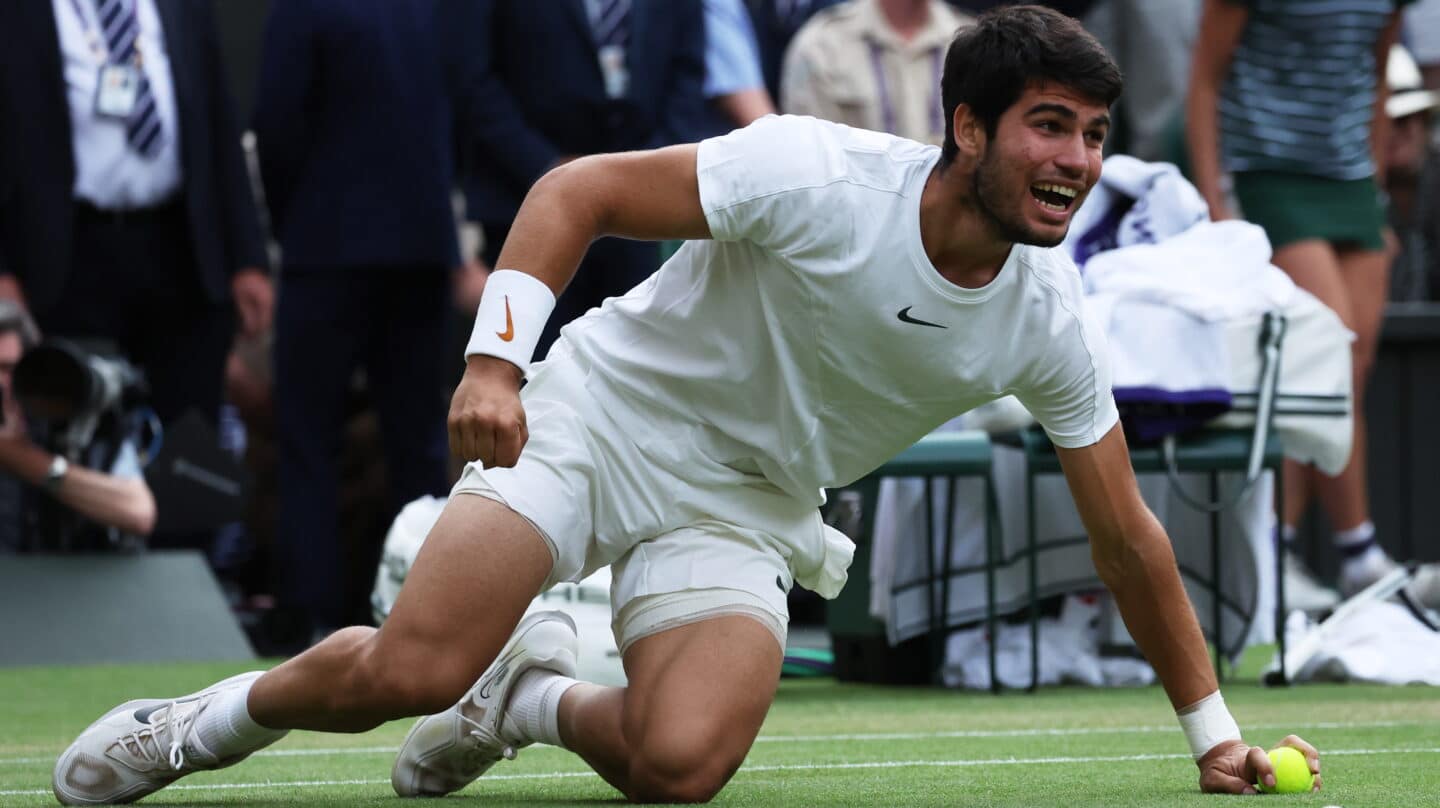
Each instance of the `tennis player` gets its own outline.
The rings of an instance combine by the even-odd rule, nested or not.
[[[470,461],[381,629],[348,627],[269,672],[244,674],[182,699],[129,701],[96,721],[57,761],[53,789],[65,804],[135,800],[192,771],[230,765],[294,729],[360,733],[399,717],[421,715],[395,762],[391,781],[402,796],[453,793],[533,741],[564,746],[634,802],[702,802],[717,794],[746,758],[775,694],[787,631],[786,593],[797,583],[832,598],[843,585],[854,545],[820,521],[821,490],[856,480],[961,411],[1014,393],[1052,438],[1092,544],[1094,562],[1177,712],[1207,792],[1251,792],[1274,773],[1263,749],[1246,745],[1220,694],[1166,534],[1140,499],[1112,398],[1104,337],[1084,313],[1079,273],[1056,246],[1101,170],[1102,148],[1122,79],[1110,56],[1071,19],[1037,6],[993,10],[957,35],[946,57],[941,91],[949,129],[943,149],[808,118],[772,116],[702,144],[584,158],[548,173],[526,198],[486,287],[449,420],[453,450]],[[543,363],[529,363],[547,316],[591,241],[602,235],[687,241],[647,282],[569,325]],[[624,689],[575,681],[575,626],[559,613],[520,616],[539,591],[612,565],[614,628],[629,681]],[[1283,741],[1301,750],[1318,772],[1317,751],[1293,735]]]

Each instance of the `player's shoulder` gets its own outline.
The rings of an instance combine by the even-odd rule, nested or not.
[[[1077,266],[1064,247],[1044,247],[1033,245],[1017,244],[1018,260],[1027,269],[1027,274],[1035,280],[1040,288],[1056,298],[1056,302],[1077,300],[1083,296],[1083,282]]]
[[[857,183],[892,190],[898,187],[916,164],[932,157],[933,147],[886,133],[872,131],[807,116],[793,115],[767,115],[746,127],[720,139],[734,138],[736,146],[757,160],[785,173],[802,173],[829,181],[844,178]]]

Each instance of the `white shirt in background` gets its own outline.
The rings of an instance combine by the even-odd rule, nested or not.
[[[103,209],[131,209],[152,206],[172,197],[180,188],[182,179],[175,93],[162,24],[153,0],[135,0],[139,22],[138,46],[163,129],[162,144],[156,157],[146,159],[127,143],[124,121],[96,117],[95,100],[99,70],[106,56],[103,44],[99,53],[92,49],[85,25],[104,42],[93,0],[52,0],[58,35],[71,122],[71,131],[76,170],[74,196]],[[87,17],[84,23],[76,16],[77,9]]]
[[[945,125],[940,88],[944,57],[957,30],[974,22],[973,18],[938,0],[928,0],[928,23],[907,40],[892,28],[876,0],[851,0],[817,12],[796,34],[786,53],[781,78],[781,108],[787,113],[804,114],[854,126],[889,133],[936,145],[944,143]]]

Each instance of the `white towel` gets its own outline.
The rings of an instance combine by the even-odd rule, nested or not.
[[[1100,180],[1074,215],[1063,248],[1084,268],[1092,255],[1119,247],[1160,242],[1208,220],[1208,206],[1197,190],[1183,177],[1175,166],[1167,163],[1148,163],[1126,155],[1115,155],[1105,160]]]
[[[1326,628],[1330,633],[1322,649],[1292,676],[1297,681],[1353,681],[1401,685],[1419,683],[1440,686],[1440,634],[1422,623],[1403,606],[1392,601],[1378,601],[1360,607]],[[1300,612],[1294,612],[1286,621],[1287,641],[1294,648],[1308,630],[1316,630]]]
[[[1145,300],[1172,306],[1209,322],[1262,316],[1267,311],[1286,308],[1297,288],[1284,272],[1270,263],[1271,247],[1262,228],[1242,221],[1203,222],[1160,243],[1128,246],[1095,255],[1086,266],[1084,277],[1087,295],[1106,294],[1129,300]]]

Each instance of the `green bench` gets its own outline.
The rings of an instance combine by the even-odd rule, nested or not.
[[[1248,472],[1256,462],[1260,468],[1274,471],[1278,477],[1283,461],[1282,446],[1272,432],[1260,448],[1252,446],[1252,433],[1248,430],[1208,430],[1173,441],[1174,472],[1203,473],[1208,477],[1209,503],[1197,503],[1180,492],[1190,505],[1208,511],[1211,546],[1211,578],[1203,582],[1210,586],[1216,673],[1223,679],[1222,652],[1224,645],[1223,601],[1218,578],[1221,562],[1220,520],[1222,511],[1234,502],[1223,502],[1219,482],[1220,472]],[[1034,480],[1041,474],[1062,474],[1059,459],[1051,442],[1042,430],[1033,427],[1001,441],[1023,449],[1026,463],[1027,542],[1023,553],[1027,558],[1031,638],[1032,690],[1038,685],[1038,555],[1042,549],[1084,539],[1065,539],[1042,543],[1036,537],[1036,503]],[[1131,446],[1130,452],[1132,466],[1137,473],[1171,472],[1163,446]],[[1286,676],[1283,668],[1284,642],[1283,543],[1277,542],[1277,561],[1275,571],[1277,591],[1276,631],[1282,661],[1281,680]],[[1276,512],[1283,512],[1282,488],[1276,484]]]
[[[929,611],[928,646],[919,663],[928,669],[927,679],[934,683],[943,660],[951,577],[978,570],[951,565],[954,534],[954,481],[964,477],[979,478],[984,484],[987,521],[984,571],[986,575],[986,625],[992,637],[995,633],[994,572],[1003,561],[999,533],[998,509],[991,474],[993,452],[989,437],[981,431],[931,433],[860,480],[831,495],[831,521],[838,520],[858,544],[848,586],[827,611],[827,625],[832,635],[844,642],[866,638],[884,640],[884,628],[868,614],[872,523],[880,481],[887,477],[922,477],[926,479],[925,533],[927,570],[924,580]],[[935,563],[933,515],[937,480],[952,486],[943,532],[939,569]],[[992,642],[989,654],[992,689],[999,690],[995,674],[996,650]],[[846,650],[837,648],[837,670],[846,675]],[[871,642],[868,654],[874,656],[888,653],[878,642]],[[853,678],[875,678],[857,671]],[[860,667],[869,664],[862,660],[850,664]]]
[[[926,479],[925,535],[927,571],[922,583],[926,587],[930,627],[926,647],[914,664],[927,666],[929,682],[935,681],[944,653],[951,580],[954,576],[984,571],[986,591],[985,627],[990,638],[988,658],[992,692],[1002,690],[996,671],[996,634],[995,571],[1023,557],[1028,568],[1028,619],[1031,635],[1032,692],[1038,685],[1039,643],[1038,555],[1043,549],[1065,543],[1084,542],[1084,538],[1040,542],[1036,535],[1037,516],[1034,480],[1041,475],[1063,473],[1053,446],[1042,430],[1036,428],[996,437],[996,443],[1022,449],[1026,462],[1027,535],[1025,548],[1007,558],[1001,540],[997,500],[992,476],[993,446],[986,434],[975,432],[931,433],[851,486],[832,493],[830,515],[835,522],[837,510],[854,511],[855,517],[846,527],[858,544],[850,582],[826,614],[831,635],[846,642],[862,637],[883,641],[884,628],[869,615],[869,571],[874,512],[880,481],[886,477]],[[952,491],[942,532],[938,567],[932,518],[937,481],[949,484],[966,477],[983,479],[986,520],[984,564],[979,568],[952,565],[955,498]],[[1173,455],[1179,472],[1207,474],[1211,501],[1220,499],[1219,473],[1247,471],[1253,461],[1250,431],[1208,431],[1175,441]],[[1226,605],[1213,572],[1221,569],[1220,508],[1210,508],[1211,578],[1203,582],[1210,587],[1216,670],[1223,677],[1224,620],[1222,612]],[[1130,448],[1131,463],[1137,473],[1167,471],[1165,452],[1160,446]],[[1283,460],[1280,443],[1272,434],[1257,452],[1260,468],[1278,471]],[[1283,585],[1281,559],[1277,559],[1277,629],[1283,666]],[[887,652],[875,643],[870,650],[855,652],[874,656]],[[837,649],[837,665],[844,670],[844,649]],[[879,678],[857,671],[853,678]]]

